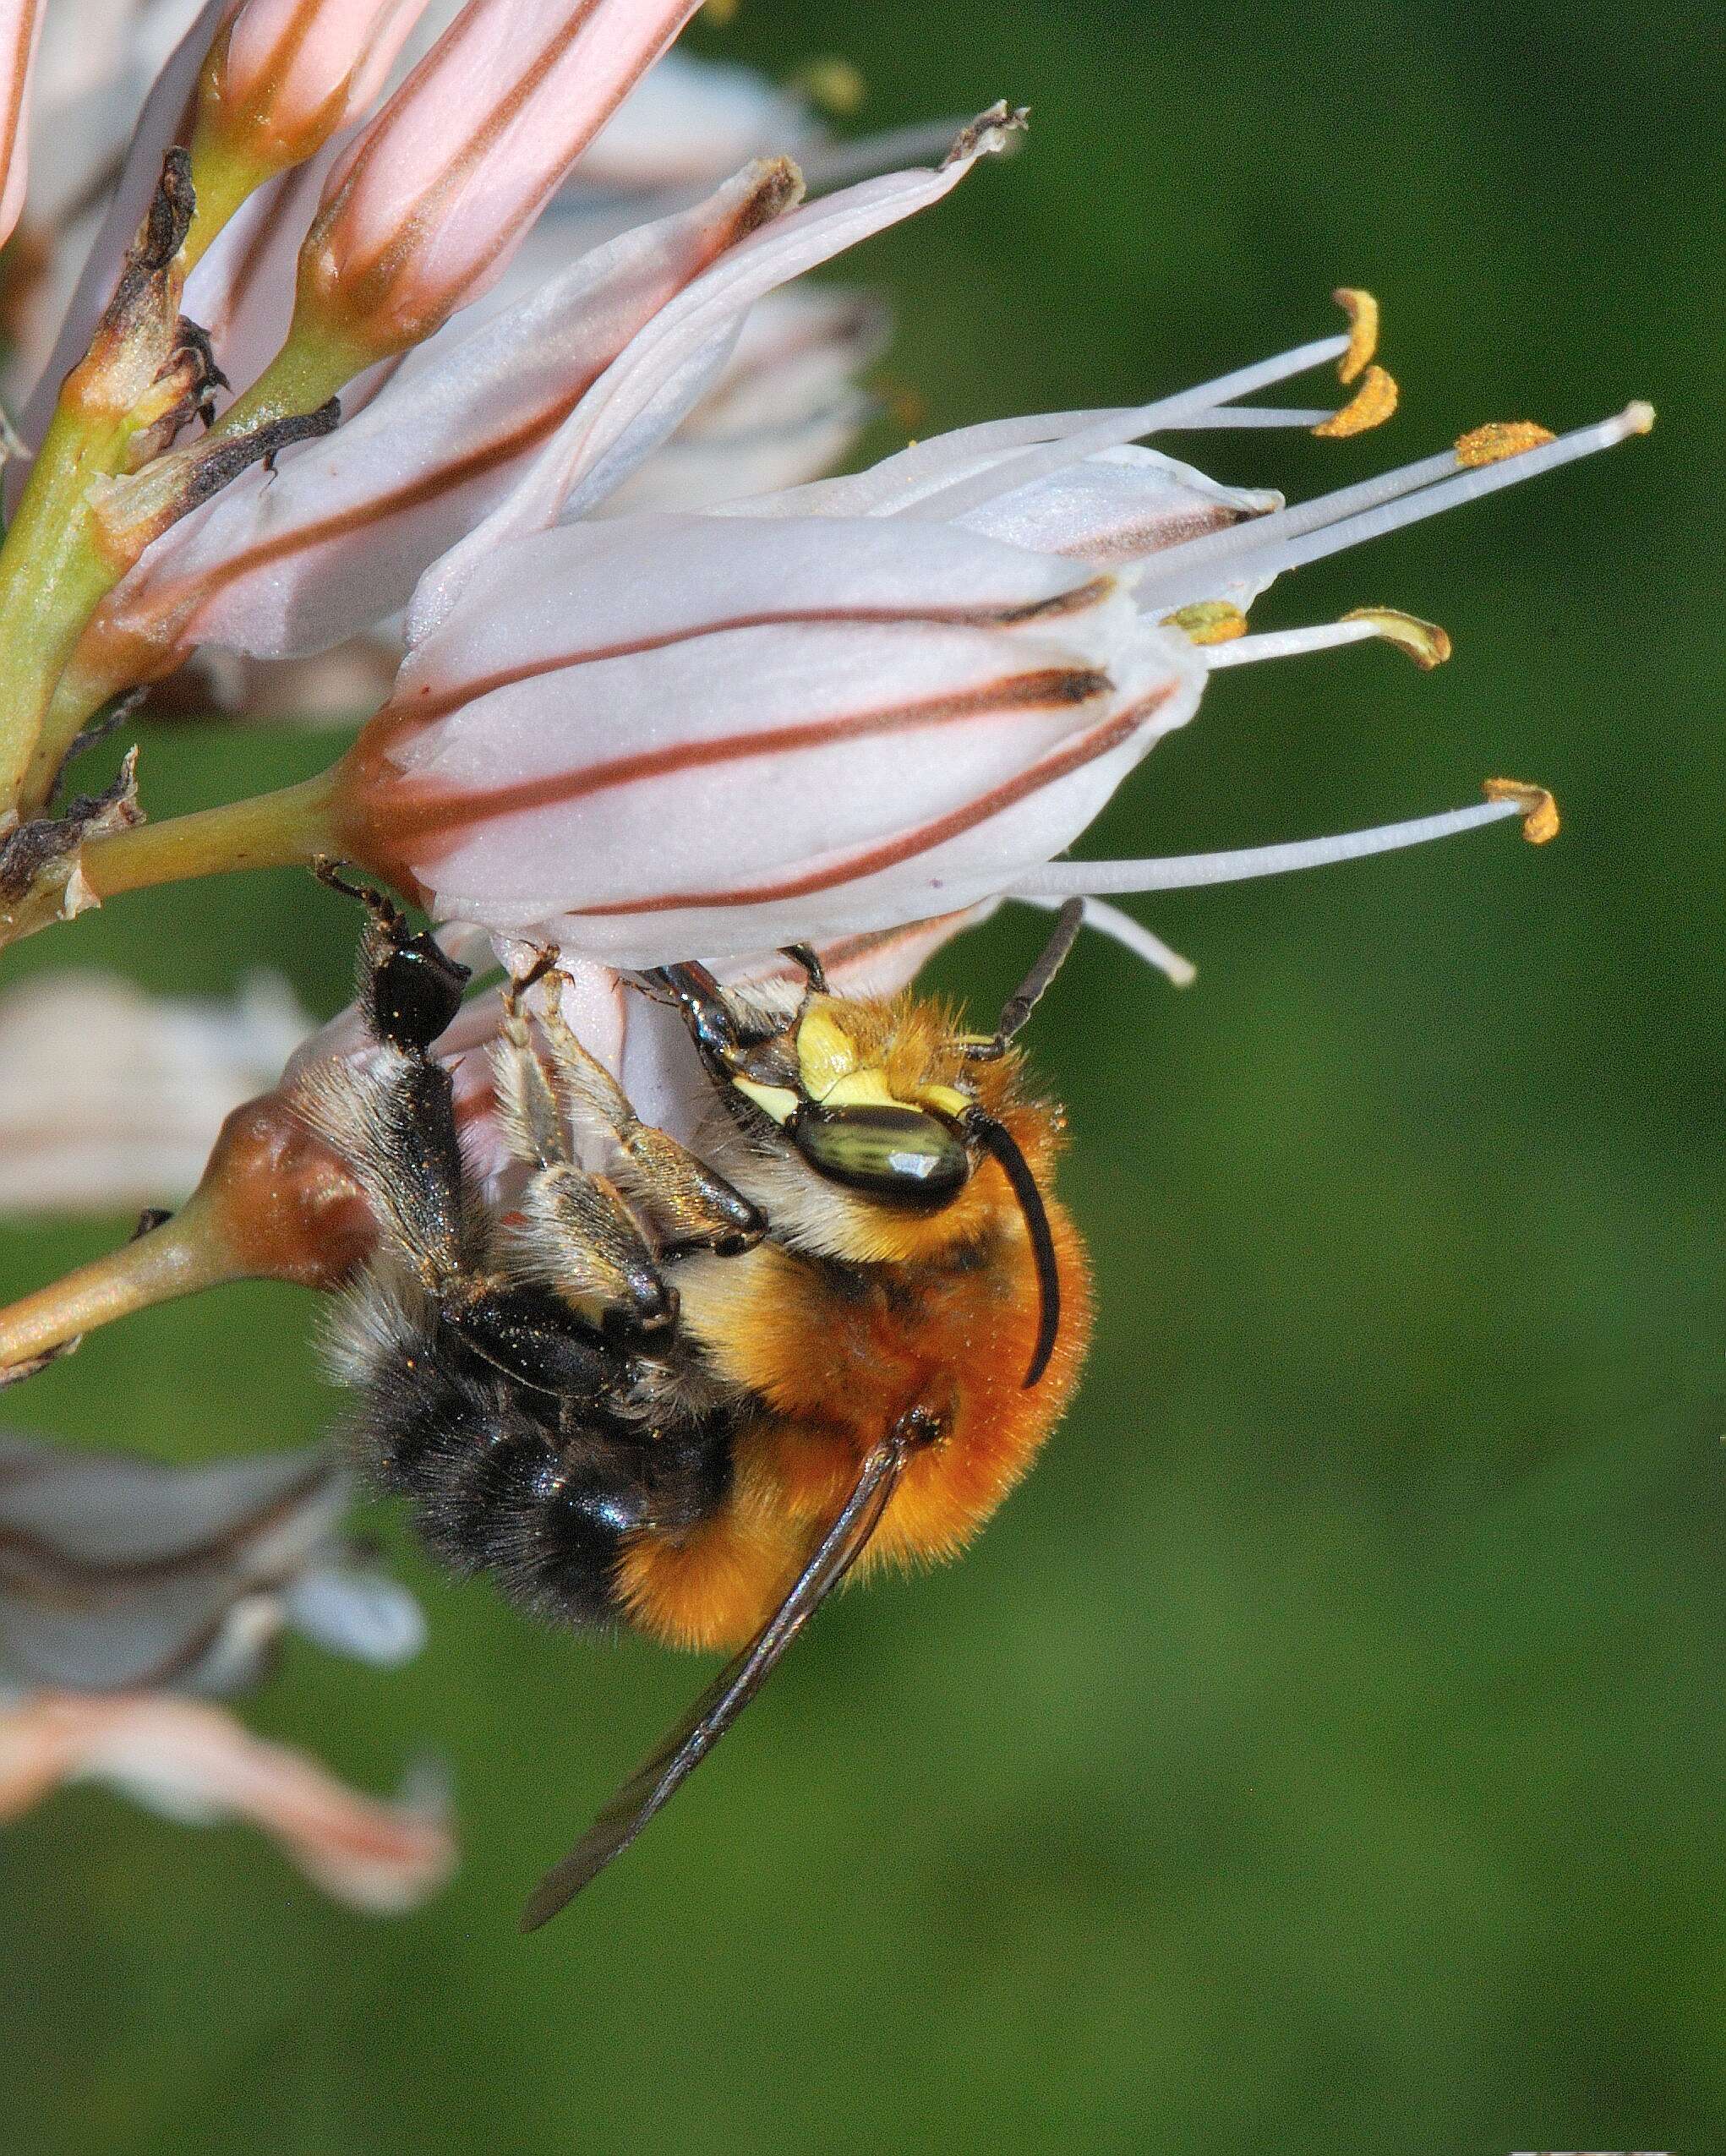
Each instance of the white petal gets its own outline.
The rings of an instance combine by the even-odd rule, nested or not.
[[[346,1788],[309,1756],[254,1738],[225,1710],[149,1694],[107,1699],[44,1691],[0,1704],[0,1818],[13,1818],[60,1785],[75,1780],[103,1780],[170,1819],[188,1822],[244,1818],[269,1833],[314,1883],[336,1897],[374,1913],[396,1913],[418,1906],[445,1881],[455,1864],[456,1851],[441,1803],[384,1803]]]

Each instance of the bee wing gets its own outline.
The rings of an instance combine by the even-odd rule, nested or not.
[[[700,1697],[690,1712],[614,1796],[574,1849],[543,1876],[527,1902],[522,1920],[523,1931],[535,1930],[563,1909],[604,1867],[627,1848],[722,1737],[762,1687],[784,1652],[822,1603],[860,1558],[882,1518],[911,1448],[906,1436],[896,1427],[866,1457],[851,1492],[773,1616]]]

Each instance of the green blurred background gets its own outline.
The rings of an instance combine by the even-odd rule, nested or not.
[[[1133,401],[1330,329],[1334,284],[1374,288],[1405,401],[1393,428],[1352,444],[1200,436],[1177,443],[1226,477],[1309,492],[1424,451],[1488,417],[1573,425],[1647,395],[1663,412],[1652,439],[1291,580],[1257,619],[1283,625],[1388,602],[1446,623],[1458,656],[1429,679],[1377,647],[1226,678],[1117,801],[1086,851],[1173,852],[1294,837],[1453,805],[1499,769],[1552,784],[1568,827],[1543,854],[1500,829],[1427,852],[1144,908],[1202,974],[1184,996],[1092,941],[1045,1008],[1035,1044],[1078,1135],[1065,1186],[1095,1249],[1103,1310],[1090,1383],[1038,1471],[962,1565],[850,1597],[818,1627],[718,1761],[571,1917],[527,1943],[513,1929],[522,1889],[700,1682],[689,1662],[547,1635],[420,1569],[433,1640],[412,1669],[385,1678],[295,1651],[251,1718],[377,1788],[428,1746],[453,1761],[467,1858],[456,1884],[423,1915],[374,1924],[331,1908],[248,1831],[185,1831],[90,1791],[60,1798],[6,1837],[0,1903],[10,1963],[7,2151],[865,2150],[882,2147],[1461,2152],[1726,2146],[1725,1271],[1721,1233],[1719,501],[1721,17],[1704,7],[1248,6],[1220,17],[1059,0],[876,0],[865,10],[750,0],[735,29],[700,41],[776,68],[837,48],[862,66],[872,126],[1017,96],[1037,108],[1025,153],[847,267],[891,290],[904,327],[891,371],[927,401],[921,432],[1016,410]],[[109,1331],[7,1405],[44,1433],[178,1457],[303,1443],[328,1416],[303,1298],[261,1289],[209,1298]],[[323,1011],[341,1000],[353,923],[339,902],[283,877],[150,896],[28,947],[15,965],[120,965],[159,988],[220,992],[263,962]],[[324,759],[318,740],[161,733],[145,749],[156,812],[298,776]],[[992,1009],[1040,935],[1020,914],[950,952],[937,974]],[[117,1222],[0,1234],[8,1293],[109,1244]]]

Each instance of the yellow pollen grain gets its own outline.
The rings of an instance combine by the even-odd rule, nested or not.
[[[1394,379],[1380,365],[1367,365],[1355,395],[1348,404],[1310,429],[1314,435],[1325,439],[1346,439],[1374,428],[1387,421],[1397,408],[1399,392]]]
[[[1337,365],[1338,378],[1346,385],[1353,382],[1361,375],[1376,352],[1379,330],[1380,314],[1379,303],[1372,293],[1356,288],[1339,287],[1332,293],[1333,299],[1347,314],[1351,326],[1350,343]]]
[[[1216,645],[1244,636],[1248,626],[1245,614],[1234,604],[1221,599],[1190,603],[1162,618],[1161,625],[1180,630],[1194,645]]]
[[[1455,444],[1455,451],[1463,468],[1479,468],[1520,455],[1555,440],[1554,434],[1536,423],[1525,422],[1491,423],[1467,433]]]
[[[1423,670],[1429,670],[1448,661],[1454,649],[1450,635],[1441,627],[1398,609],[1363,607],[1341,616],[1344,622],[1363,621],[1372,624],[1379,636],[1410,657]]]
[[[1558,835],[1561,821],[1554,796],[1548,789],[1534,784],[1501,778],[1487,780],[1483,790],[1488,800],[1513,802],[1522,811],[1524,838],[1532,844],[1544,845]]]
[[[860,112],[867,100],[867,84],[859,67],[842,55],[827,55],[811,59],[795,70],[787,86],[806,96],[817,108],[834,117],[851,117]]]

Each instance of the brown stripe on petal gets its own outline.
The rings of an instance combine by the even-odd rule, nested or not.
[[[827,868],[765,885],[715,892],[681,892],[572,910],[580,918],[612,918],[700,908],[737,908],[812,895],[900,865],[962,835],[1104,756],[1123,743],[1175,693],[1177,685],[1172,682],[1133,708],[1110,719],[1015,778],[919,829]]]
[[[392,878],[407,867],[423,879],[472,826],[516,814],[562,806],[624,785],[680,776],[707,768],[831,747],[859,740],[1018,712],[1030,713],[1079,706],[1113,690],[1109,675],[1090,669],[1046,669],[995,681],[979,689],[824,719],[685,743],[484,790],[417,786],[388,761],[388,740],[380,740],[369,726],[342,766],[347,835],[363,864]]]
[[[12,95],[8,110],[0,119],[0,185],[3,185],[18,147],[31,48],[39,8],[45,0],[34,0],[20,10],[12,62]]]
[[[411,702],[377,713],[373,726],[387,729],[393,742],[493,692],[582,664],[640,655],[733,631],[777,626],[833,625],[930,625],[984,628],[1011,626],[1068,617],[1106,598],[1115,587],[1112,578],[1103,577],[1046,599],[995,607],[948,608],[820,608],[763,610],[606,646],[593,646],[555,654],[467,681],[437,693],[428,682]]]
[[[281,1492],[221,1530],[161,1556],[128,1559],[85,1558],[21,1527],[0,1523],[0,1585],[68,1606],[79,1607],[100,1597],[102,1591],[167,1580],[217,1564],[235,1562],[248,1547],[290,1516],[334,1476],[334,1462],[320,1458]]]

